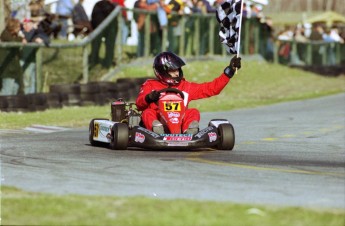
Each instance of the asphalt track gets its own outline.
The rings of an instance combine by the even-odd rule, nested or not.
[[[84,194],[125,196],[142,195],[155,198],[183,198],[201,200],[230,201],[240,203],[248,203],[284,206],[298,206],[322,208],[345,208],[345,93],[316,99],[278,104],[262,107],[224,112],[202,114],[202,127],[206,125],[211,118],[226,118],[235,126],[236,144],[232,152],[207,149],[194,151],[161,151],[139,150],[115,151],[105,148],[93,147],[88,144],[88,128],[80,128],[51,133],[1,133],[1,184],[13,186],[27,190],[60,194]]]

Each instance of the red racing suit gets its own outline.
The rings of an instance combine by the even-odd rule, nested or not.
[[[154,103],[148,104],[145,99],[146,95],[154,90],[158,91],[162,89],[170,87],[178,89],[184,93],[184,103],[187,109],[182,123],[182,131],[186,131],[190,123],[195,120],[199,122],[200,120],[200,112],[196,109],[188,109],[188,105],[190,101],[209,97],[214,96],[219,94],[227,84],[229,82],[230,78],[223,73],[221,75],[210,82],[200,83],[196,83],[187,81],[183,78],[179,84],[174,86],[170,86],[159,81],[155,79],[148,79],[141,87],[139,95],[136,100],[136,105],[138,110],[142,111],[142,120],[144,125],[147,129],[152,130],[152,123],[154,120],[158,120],[158,106]]]

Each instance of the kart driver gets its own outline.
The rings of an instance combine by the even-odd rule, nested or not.
[[[187,134],[196,134],[199,130],[200,113],[197,109],[193,108],[188,109],[187,106],[190,101],[209,97],[217,95],[220,93],[234,75],[237,69],[241,69],[241,58],[236,56],[231,59],[229,66],[225,67],[224,71],[221,75],[210,82],[200,83],[187,82],[183,76],[182,66],[186,63],[178,56],[171,52],[162,52],[155,57],[153,65],[154,73],[157,79],[148,79],[141,87],[140,93],[136,100],[137,109],[142,111],[142,120],[146,128],[153,131],[158,134],[164,134],[164,129],[163,125],[159,120],[157,101],[159,100],[160,96],[159,90],[166,88],[174,88],[184,92],[184,103],[187,108],[182,123],[182,131]]]

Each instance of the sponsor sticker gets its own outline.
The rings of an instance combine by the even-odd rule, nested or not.
[[[179,119],[177,118],[170,118],[169,121],[174,124],[175,124],[179,123]]]
[[[213,130],[214,127],[208,127],[204,129],[200,131],[198,131],[200,132],[195,135],[195,136],[199,138],[200,138],[207,133]]]
[[[94,123],[94,129],[93,134],[94,136],[92,137],[97,138],[98,138],[99,128],[99,123],[95,122],[97,123]]]
[[[162,136],[164,136],[163,140],[168,141],[190,141],[192,140],[192,136],[194,135],[190,134],[165,134]]]
[[[168,113],[168,118],[179,118],[180,117],[180,113],[178,112],[168,112],[167,115]]]
[[[211,132],[209,133],[208,134],[209,138],[209,142],[211,142],[216,141],[217,137],[217,134],[215,132]]]
[[[145,135],[141,133],[137,132],[135,134],[135,142],[143,143],[145,140]]]
[[[154,132],[142,127],[138,127],[137,129],[142,131],[150,135],[155,138],[159,138],[161,136],[155,133]]]

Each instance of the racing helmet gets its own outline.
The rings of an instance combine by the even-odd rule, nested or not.
[[[183,77],[183,72],[181,68],[181,67],[185,65],[185,63],[180,57],[175,54],[171,52],[164,52],[157,54],[154,60],[153,67],[155,75],[158,79],[159,80],[164,83],[170,85],[175,85],[179,84]],[[179,76],[177,77],[172,77],[169,73],[170,70],[175,70],[178,69],[179,71]]]

